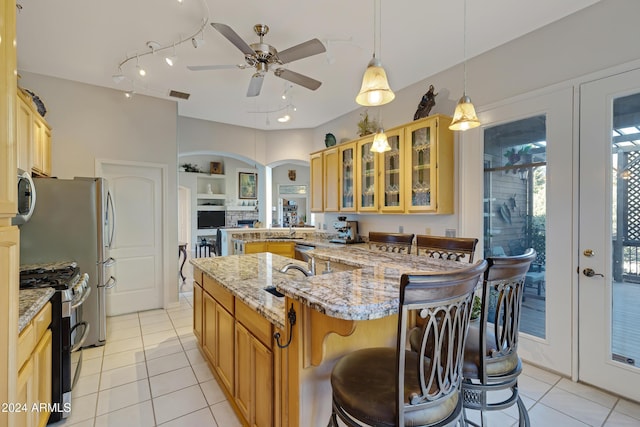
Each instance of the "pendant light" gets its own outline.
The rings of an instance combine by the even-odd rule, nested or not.
[[[479,126],[480,122],[477,117],[474,106],[470,99],[466,93],[467,74],[466,61],[466,36],[467,2],[464,0],[463,23],[463,66],[464,72],[463,95],[458,102],[454,112],[453,120],[449,127],[450,130],[463,131]]]
[[[357,103],[364,106],[376,106],[383,105],[392,101],[396,96],[390,88],[385,71],[379,58],[376,57],[376,51],[379,46],[381,27],[380,19],[381,11],[380,0],[374,0],[375,9],[374,14],[374,48],[373,57],[369,63],[363,77],[361,88],[356,98]]]
[[[382,122],[380,110],[378,112],[378,122],[379,127],[376,133],[375,133],[372,145],[370,151],[380,153],[386,152],[391,150],[387,137],[382,126]]]

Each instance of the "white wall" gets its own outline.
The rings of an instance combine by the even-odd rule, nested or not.
[[[168,166],[167,210],[167,244],[165,248],[165,259],[170,259],[164,270],[168,272],[165,304],[177,301],[177,222],[177,146],[176,142],[177,106],[174,102],[138,95],[131,99],[125,99],[122,92],[42,75],[21,72],[20,86],[34,91],[45,102],[48,112],[45,118],[52,128],[52,175],[64,178],[95,175],[95,158],[164,164]]]

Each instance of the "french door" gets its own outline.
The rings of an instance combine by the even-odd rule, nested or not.
[[[637,401],[640,397],[640,311],[640,189],[640,70],[635,70],[583,84],[580,88],[580,185],[578,279],[579,295],[579,379],[587,382]]]

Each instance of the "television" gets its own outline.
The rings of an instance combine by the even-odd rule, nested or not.
[[[197,212],[197,229],[207,229],[224,228],[226,225],[226,212],[221,210],[219,211],[206,211],[202,210]]]

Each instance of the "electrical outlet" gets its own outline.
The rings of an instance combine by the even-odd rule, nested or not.
[[[427,235],[431,235],[431,229],[430,227],[426,227],[425,230],[425,234]]]
[[[445,236],[448,237],[456,237],[456,229],[446,229],[445,232]]]
[[[401,225],[400,225],[398,230],[400,230],[397,232],[402,233],[404,232],[404,227]]]

